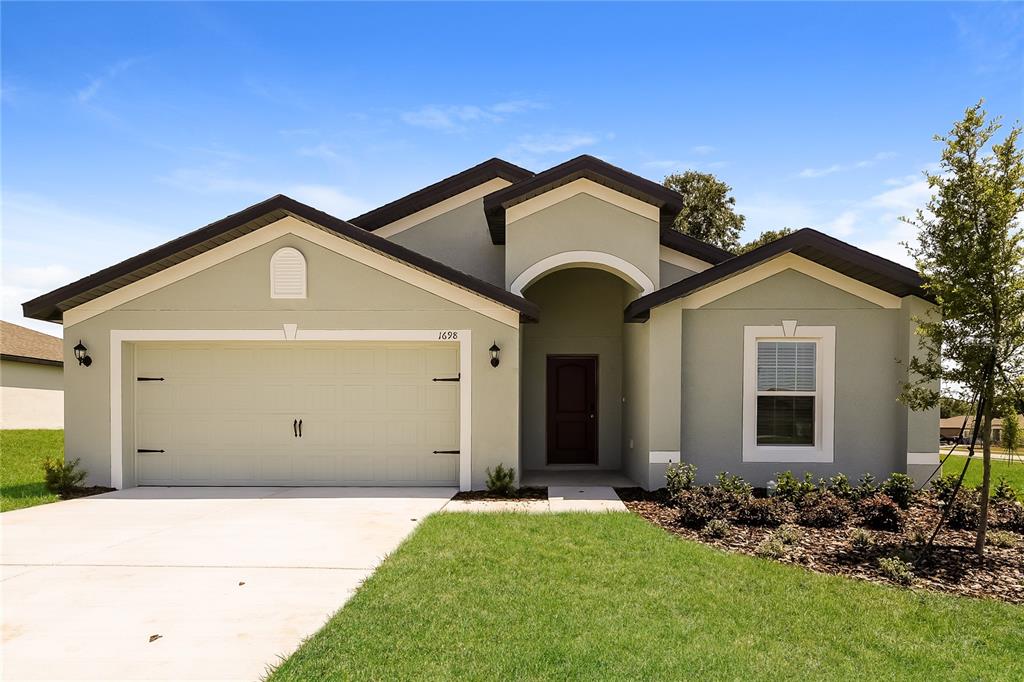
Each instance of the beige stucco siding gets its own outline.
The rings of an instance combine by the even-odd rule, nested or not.
[[[61,429],[64,423],[63,368],[59,366],[4,360],[0,360],[0,429]]]
[[[630,478],[646,487],[648,483],[650,442],[650,408],[651,404],[650,385],[650,324],[631,323],[623,326],[623,418],[622,457],[623,469]]]
[[[392,241],[446,264],[456,269],[499,286],[504,285],[504,246],[492,244],[483,208],[483,200],[480,199],[427,220],[390,237]]]
[[[83,338],[94,361],[90,368],[74,366],[66,375],[67,422],[66,439],[68,457],[81,457],[92,484],[110,484],[110,331],[160,329],[276,330],[293,323],[300,329],[335,330],[466,330],[472,331],[472,486],[483,486],[485,469],[501,462],[512,465],[518,461],[518,434],[519,330],[412,285],[291,233],[67,328],[64,353],[71,357],[71,345]],[[298,248],[307,259],[308,299],[271,299],[269,295],[269,261],[272,254],[284,245]],[[123,415],[125,485],[130,485],[134,445],[131,435],[132,395],[134,384],[130,379],[130,344],[124,344]],[[495,341],[504,349],[499,368],[491,368],[487,348]]]
[[[659,264],[660,287],[665,287],[682,280],[697,273],[686,268],[661,260]]]
[[[642,271],[657,287],[660,275],[659,258],[659,230],[657,222],[585,193],[581,193],[508,224],[506,228],[505,271],[505,286],[510,286],[523,271],[547,257],[570,251],[591,251],[610,254],[626,261]]]
[[[869,471],[878,477],[906,470],[905,429],[897,399],[900,381],[900,311],[881,307],[798,272],[787,270],[697,309],[685,310],[679,301],[657,308],[662,314],[678,309],[681,349],[680,400],[652,404],[652,422],[668,422],[664,409],[678,416],[681,458],[698,466],[699,480],[707,482],[720,470],[736,473],[761,486],[781,470],[810,471],[821,477],[843,472],[855,477]],[[830,463],[743,462],[742,451],[744,326],[779,326],[782,320],[796,320],[800,326],[832,326],[836,328],[834,461]],[[652,350],[651,379],[664,375],[659,369],[659,354],[672,352],[668,349]]]
[[[530,470],[546,466],[546,360],[548,355],[598,355],[598,467],[619,469],[622,437],[621,423],[623,325],[622,313],[627,295],[628,285],[614,275],[594,269],[572,269],[556,272],[542,279],[526,291],[526,296],[541,306],[542,316],[540,323],[523,325],[522,414],[523,467]]]

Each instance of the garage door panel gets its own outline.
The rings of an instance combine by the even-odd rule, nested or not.
[[[458,456],[433,456],[433,449],[459,449],[459,383],[431,381],[458,374],[458,351],[454,345],[394,343],[168,344],[140,344],[135,357],[138,376],[164,376],[164,382],[138,382],[135,396],[137,446],[167,449],[163,456],[138,455],[138,483],[166,485],[337,485],[424,484],[455,485],[458,478]],[[303,419],[302,438],[295,437],[293,420]]]

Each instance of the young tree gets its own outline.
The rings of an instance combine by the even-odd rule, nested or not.
[[[1024,153],[1017,145],[1021,127],[1015,125],[1002,142],[989,144],[999,127],[998,119],[988,122],[981,102],[969,109],[948,135],[935,137],[944,144],[939,172],[925,174],[933,194],[925,209],[906,221],[918,228],[919,246],[908,247],[937,304],[937,313],[917,320],[918,330],[928,350],[910,363],[913,380],[906,385],[901,398],[916,410],[937,405],[940,395],[925,384],[939,380],[955,383],[984,400],[981,431],[983,462],[979,525],[975,548],[978,554],[984,553],[991,474],[991,426],[997,399],[1014,391],[1024,372],[1024,237],[1018,220],[1024,207]]]
[[[780,238],[792,233],[794,229],[786,227],[776,230],[764,230],[758,237],[751,241],[741,245],[733,251],[738,255],[741,255]]]
[[[1021,433],[1021,427],[1015,407],[1012,401],[1008,401],[1006,407],[1003,411],[1002,416],[1002,425],[1001,442],[1011,462],[1021,447],[1024,446],[1024,434]]]
[[[730,195],[732,188],[711,174],[690,171],[668,175],[663,182],[665,186],[682,194],[684,199],[683,209],[676,218],[674,228],[684,233],[730,251],[735,251],[739,245],[739,235],[745,221],[744,216],[735,212],[735,198]]]

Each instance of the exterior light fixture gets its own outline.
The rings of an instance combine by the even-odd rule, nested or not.
[[[92,358],[87,353],[87,348],[80,340],[76,346],[74,346],[73,351],[76,359],[81,366],[89,367],[92,363]]]
[[[490,363],[492,367],[497,367],[499,364],[499,356],[500,348],[495,341],[489,349],[490,354],[491,356]]]

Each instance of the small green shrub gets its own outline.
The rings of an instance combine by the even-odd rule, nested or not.
[[[890,580],[898,584],[907,586],[912,584],[915,578],[911,564],[897,557],[879,558],[878,563],[881,574]]]
[[[883,482],[879,489],[882,494],[886,495],[902,509],[904,510],[908,509],[915,495],[915,484],[913,479],[909,475],[902,473],[893,473],[887,480]]]
[[[897,503],[885,493],[881,493],[864,499],[857,504],[857,510],[865,526],[873,529],[897,532],[903,528],[904,522],[904,515]]]
[[[1024,504],[1018,501],[1010,501],[998,500],[993,505],[994,526],[1019,533],[1024,533]]]
[[[778,474],[772,495],[789,501],[800,507],[805,497],[818,490],[819,486],[814,482],[812,474],[806,472],[802,480],[795,477],[790,470]]]
[[[854,498],[859,500],[873,495],[878,491],[878,487],[875,483],[875,477],[869,473],[865,473],[859,480],[858,484],[854,490]]]
[[[65,497],[71,494],[81,487],[86,475],[85,471],[79,468],[80,459],[69,461],[53,457],[47,457],[43,463],[44,476],[46,488],[52,493]]]
[[[784,523],[795,511],[793,504],[787,500],[775,497],[765,498],[758,498],[750,497],[737,509],[736,520],[743,525],[767,527],[776,527]]]
[[[679,493],[685,490],[692,490],[694,486],[696,473],[696,467],[691,464],[682,462],[669,465],[666,471],[666,489],[669,496],[674,499]]]
[[[800,538],[802,534],[801,530],[796,525],[788,524],[780,527],[770,535],[784,545],[791,545],[796,543]]]
[[[781,541],[773,536],[769,536],[762,541],[755,549],[755,554],[763,558],[778,559],[784,556],[786,552],[785,547]]]
[[[995,487],[992,492],[992,499],[1001,502],[1015,502],[1017,499],[1017,492],[1005,477],[1000,477]]]
[[[502,464],[498,464],[493,471],[489,467],[486,471],[486,484],[487,490],[493,494],[507,497],[511,496],[516,492],[515,481],[515,469],[512,467],[506,467]]]
[[[728,521],[724,519],[713,519],[704,526],[700,532],[702,536],[719,539],[727,537],[731,532],[731,527]]]
[[[746,497],[751,495],[753,488],[740,475],[731,475],[727,472],[721,472],[716,475],[717,487],[728,493],[741,497]]]
[[[855,490],[846,474],[841,473],[829,478],[826,489],[833,494],[843,499],[850,500],[855,499]]]
[[[977,490],[961,490],[955,499],[948,503],[948,513],[947,522],[953,528],[967,530],[975,530],[978,526],[980,511]]]
[[[931,486],[932,493],[941,504],[948,504],[953,496],[953,492],[956,487],[959,477],[954,474],[946,474],[932,481]]]
[[[834,528],[844,525],[852,515],[853,510],[849,502],[836,496],[829,492],[820,492],[805,497],[797,516],[798,523],[805,526],[823,528]]]
[[[990,531],[986,533],[986,543],[998,548],[1012,548],[1017,546],[1018,540],[1014,534],[1006,531],[1000,531]]]
[[[915,527],[907,534],[907,541],[915,545],[924,545],[930,539],[931,531],[920,527]]]
[[[874,544],[874,540],[873,535],[869,531],[859,527],[855,527],[850,530],[848,537],[853,548],[859,550],[864,550],[870,547]]]
[[[679,509],[677,520],[679,524],[692,528],[701,529],[714,519],[728,519],[728,509],[722,506],[707,489],[699,488],[680,492],[674,500]]]

